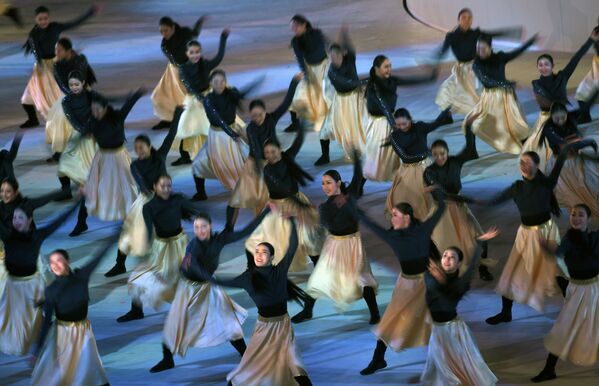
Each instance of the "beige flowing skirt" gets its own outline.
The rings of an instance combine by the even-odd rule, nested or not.
[[[395,174],[393,184],[387,195],[385,212],[389,217],[394,206],[402,202],[408,202],[412,207],[416,218],[423,221],[427,218],[433,205],[433,201],[431,195],[423,191],[426,186],[424,182],[423,174],[426,168],[431,163],[428,158],[420,162],[408,164],[401,163]]]
[[[320,131],[327,114],[328,107],[324,97],[323,82],[328,66],[328,60],[326,59],[320,63],[315,65],[306,64],[307,72],[304,77],[300,82],[297,87],[289,110],[298,114],[300,118],[304,119],[312,123],[314,131]]]
[[[65,150],[61,155],[58,166],[58,177],[67,176],[74,182],[81,186],[87,182],[91,167],[93,161],[98,149],[95,139],[91,135],[87,136],[82,136],[78,131],[73,130],[71,135],[67,143]]]
[[[54,59],[44,59],[40,62],[35,62],[31,77],[28,82],[21,99],[22,104],[34,105],[37,110],[45,120],[54,103],[61,98],[62,93],[53,75],[53,69]]]
[[[441,85],[436,97],[435,102],[442,111],[451,106],[452,113],[465,115],[472,111],[475,106],[479,101],[480,97],[479,94],[480,84],[473,71],[472,67],[473,62],[456,62],[452,67],[451,74]]]
[[[207,179],[217,179],[227,190],[232,191],[235,187],[240,178],[248,152],[248,147],[239,139],[237,142],[221,129],[212,126],[206,142],[194,160],[192,166],[192,171],[194,176]]]
[[[345,310],[349,305],[362,297],[364,287],[371,287],[376,290],[378,288],[378,284],[373,275],[361,240],[360,233],[356,233],[344,236],[328,235],[326,239],[318,261],[307,283],[307,291],[313,298],[327,297],[334,301],[338,309]]]
[[[202,147],[208,135],[210,124],[208,119],[202,102],[198,100],[195,96],[188,94],[184,98],[184,110],[179,120],[176,137],[171,147],[172,150],[179,150],[180,145],[184,151],[190,153],[190,157],[194,158]]]
[[[48,113],[45,129],[45,141],[47,144],[51,144],[51,148],[53,153],[57,152],[62,153],[66,147],[69,139],[73,130],[72,126],[66,116],[63,109],[62,102],[63,96],[52,105],[52,106]]]
[[[137,267],[132,273],[128,280],[128,287],[130,296],[137,302],[151,307],[157,309],[165,302],[171,302],[174,298],[180,275],[179,270],[187,245],[187,237],[183,231],[179,235],[166,239],[155,237],[152,243],[148,261]]]
[[[366,140],[364,150],[364,157],[363,172],[364,178],[375,181],[392,181],[395,174],[400,165],[400,159],[391,146],[381,147],[388,139],[392,130],[385,117],[376,117],[369,115],[366,130]]]
[[[543,311],[545,298],[557,294],[556,281],[558,270],[555,259],[547,254],[540,245],[540,239],[552,242],[559,243],[560,239],[558,227],[552,219],[538,226],[529,226],[521,225],[518,229],[515,241],[505,266],[500,277],[496,288],[496,292],[519,303],[528,305],[539,312]]]
[[[243,338],[242,325],[247,317],[248,312],[232,300],[221,287],[208,283],[195,282],[182,278],[178,283],[176,293],[168,314],[163,331],[163,341],[170,351],[184,357],[189,347],[209,347],[216,346],[229,341],[234,341]]]
[[[295,339],[289,316],[285,314],[277,317],[266,318],[259,316],[247,348],[238,367],[227,375],[227,381],[236,386],[289,386],[297,384],[294,377],[299,376],[307,376],[299,351],[296,346]]]
[[[47,386],[96,386],[108,384],[108,379],[98,351],[95,337],[88,319],[82,321],[74,322],[56,320],[49,333],[43,348],[32,373],[32,385]]]
[[[496,150],[500,152],[514,154],[520,154],[522,147],[521,142],[529,136],[529,127],[520,106],[517,101],[514,91],[510,89],[498,88],[489,89],[485,88],[482,92],[480,100],[471,112],[464,118],[464,125],[472,114],[479,114],[472,124],[472,129],[473,133]],[[463,132],[465,128],[463,125]]]
[[[22,356],[27,354],[31,346],[36,340],[41,328],[42,320],[42,310],[38,305],[43,301],[44,295],[44,283],[40,274],[38,273],[27,277],[15,277],[8,274],[5,286],[4,291],[0,298],[0,352],[10,355]]]
[[[113,150],[105,149],[100,149],[94,157],[87,182],[85,186],[86,200],[86,207],[90,214],[97,217],[102,220],[106,221],[123,220],[136,199],[138,194],[137,186],[130,169],[131,159],[129,154],[125,147],[121,147]]]
[[[429,343],[428,352],[424,371],[421,377],[421,384],[429,386],[491,386],[496,384],[498,380],[485,362],[479,350],[475,339],[465,322],[458,317],[451,321],[443,323],[433,323],[432,331]]]
[[[234,208],[254,209],[258,213],[262,211],[268,201],[269,197],[268,189],[261,175],[257,174],[254,158],[248,156],[245,161],[243,168],[240,173],[240,176],[234,188],[228,205]],[[267,162],[265,160],[261,160],[262,166]]]
[[[245,242],[245,248],[253,253],[258,243],[265,242],[272,244],[275,250],[273,265],[277,265],[287,252],[289,245],[289,239],[292,227],[286,216],[295,216],[297,221],[298,243],[299,245],[290,268],[290,272],[299,272],[307,270],[307,256],[316,256],[320,254],[327,233],[320,223],[318,210],[312,206],[306,207],[295,202],[298,200],[310,206],[310,200],[302,193],[298,192],[295,200],[291,198],[276,200],[271,200],[278,208],[277,213],[269,212],[260,224]]]
[[[139,256],[140,257],[147,255],[149,248],[147,230],[143,216],[143,206],[153,198],[154,194],[152,193],[149,195],[143,194],[139,194],[133,203],[125,218],[122,228],[121,234],[119,238],[118,249],[127,255]]]
[[[567,289],[565,302],[551,330],[544,340],[545,346],[548,351],[563,360],[581,366],[593,366],[599,359],[599,276],[588,280],[577,280],[571,279]]]
[[[186,95],[186,90],[180,78],[179,72],[179,68],[175,65],[169,62],[162,76],[151,95],[151,99],[154,113],[159,119],[166,121],[172,121],[176,107],[184,104],[184,99]]]
[[[531,134],[522,146],[522,153],[529,151],[533,151],[537,153],[540,159],[539,168],[541,170],[545,170],[548,161],[552,155],[552,151],[549,145],[549,141],[545,138],[542,144],[541,140],[543,132],[543,127],[545,123],[550,117],[550,113],[545,111],[540,111],[539,115],[532,130]]]
[[[595,54],[593,58],[591,69],[580,83],[577,88],[575,96],[577,100],[584,101],[588,101],[592,96],[599,86],[599,55]]]
[[[320,140],[336,140],[342,148],[346,158],[352,158],[354,148],[360,155],[365,145],[364,119],[367,114],[363,95],[360,88],[349,93],[342,93],[334,92],[330,107],[320,133]]]
[[[389,303],[379,323],[373,330],[374,334],[389,347],[398,352],[404,349],[427,345],[430,337],[432,320],[425,299],[425,294],[426,290],[423,274],[415,275],[406,275],[402,273],[398,278]]]

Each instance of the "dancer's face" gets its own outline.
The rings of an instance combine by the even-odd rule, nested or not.
[[[1,185],[0,190],[0,195],[4,203],[9,203],[13,201],[16,197],[18,195],[18,191],[14,189],[12,185],[7,182],[5,182]]]
[[[149,157],[150,155],[151,149],[149,145],[145,142],[141,140],[138,140],[134,142],[134,150],[137,155],[139,159],[145,159]]]
[[[441,265],[444,272],[449,274],[454,273],[458,270],[461,264],[459,260],[458,254],[452,249],[446,249],[443,253],[441,260]]]
[[[173,35],[175,31],[175,26],[161,25],[159,27],[159,31],[162,37],[167,40],[171,38]]]
[[[343,54],[340,50],[336,49],[332,49],[334,50],[330,50],[330,58],[331,62],[334,67],[338,68],[342,65],[343,61]]]
[[[564,125],[567,119],[567,112],[565,111],[555,111],[551,116],[553,123],[560,127]]]
[[[471,13],[469,12],[464,12],[459,16],[458,21],[458,23],[461,30],[466,31],[470,29],[472,25],[473,17]]]
[[[390,77],[392,68],[392,66],[391,62],[387,59],[385,59],[381,64],[379,67],[375,67],[375,73],[378,77],[386,79]]]
[[[22,209],[18,208],[14,212],[13,217],[13,221],[12,221],[14,229],[21,233],[25,233],[29,231],[32,220],[32,218],[27,216],[27,215]]]
[[[256,106],[250,110],[250,116],[251,120],[255,125],[259,126],[263,124],[266,117],[266,110],[259,106]]]
[[[397,117],[399,118],[395,118],[395,121],[397,128],[403,132],[407,132],[411,129],[412,125],[412,121],[409,119],[405,117]]]
[[[294,35],[298,37],[302,35],[306,32],[306,24],[301,23],[293,21],[290,24],[290,28]]]
[[[96,102],[92,102],[91,107],[92,116],[97,120],[100,120],[105,116],[107,108],[100,103]]]
[[[188,47],[186,51],[186,55],[191,62],[194,63],[198,63],[202,56],[202,52],[201,47],[194,45],[192,45]]]
[[[570,226],[574,229],[584,231],[586,231],[588,227],[588,221],[589,219],[586,211],[583,208],[575,207],[570,211]]]
[[[436,146],[432,148],[432,156],[435,162],[438,166],[444,166],[448,158],[448,151],[442,146]]]
[[[172,190],[172,180],[166,177],[161,177],[154,185],[154,190],[157,196],[164,200],[166,200],[170,197]]]
[[[51,270],[56,276],[66,276],[69,274],[70,270],[69,264],[62,254],[58,253],[54,253],[50,255],[49,261]]]
[[[490,46],[486,43],[482,41],[478,41],[477,44],[476,51],[477,49],[477,54],[481,59],[485,59],[489,57],[490,56],[492,51]]]
[[[216,94],[221,94],[224,92],[226,85],[226,81],[225,77],[219,74],[215,75],[214,75],[210,81],[210,84],[213,90]]]
[[[40,28],[43,29],[47,28],[49,24],[49,14],[44,12],[43,12],[36,15],[35,18],[36,25]]]
[[[391,212],[392,213],[391,222],[393,229],[396,230],[404,229],[410,226],[411,220],[410,216],[406,214],[403,214],[402,212],[395,208],[393,208]]]
[[[61,45],[57,43],[55,46],[55,55],[57,60],[61,60],[66,59],[70,56],[71,50],[67,50]]]
[[[201,218],[197,218],[194,222],[194,233],[197,238],[201,241],[204,241],[210,238],[211,233],[212,229],[211,228],[211,224],[205,219]]]
[[[322,188],[327,197],[338,195],[341,193],[340,186],[341,188],[341,181],[336,181],[330,176],[325,174],[322,178]]]
[[[537,61],[537,68],[539,72],[542,76],[548,76],[552,74],[553,70],[553,66],[550,61],[546,58],[542,58]]]
[[[84,83],[80,80],[75,78],[71,78],[68,82],[70,91],[75,94],[79,94],[83,91],[84,85]]]
[[[538,166],[529,155],[523,155],[520,159],[519,166],[522,177],[529,179],[533,179],[536,175],[538,171]]]
[[[267,161],[269,164],[273,164],[281,160],[281,149],[275,145],[269,144],[264,147],[264,156]]]
[[[254,258],[254,262],[257,267],[263,267],[272,265],[272,262],[273,256],[271,256],[269,249],[264,245],[258,245],[255,250]]]

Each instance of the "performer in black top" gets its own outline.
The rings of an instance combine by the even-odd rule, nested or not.
[[[583,104],[587,103],[591,98],[592,95],[599,90],[597,86],[599,82],[599,41],[595,41],[593,45],[595,52],[590,70],[584,78],[578,85],[575,96],[578,101],[580,110],[582,110]],[[586,111],[578,116],[578,123],[583,124],[591,121],[590,111]],[[599,18],[598,20],[598,24],[594,29],[593,33],[595,34],[599,33]]]
[[[3,149],[0,150],[0,177],[2,181],[5,179],[9,178],[14,180],[16,177],[14,172],[14,168],[13,164],[16,158],[23,136],[23,130],[18,130],[13,138],[11,146],[9,150]]]

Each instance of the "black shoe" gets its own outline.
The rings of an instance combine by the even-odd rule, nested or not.
[[[76,237],[88,230],[88,227],[86,223],[80,224],[81,223],[77,223],[75,227],[71,233],[68,235],[71,237]]]
[[[171,122],[162,120],[160,122],[152,127],[151,130],[159,130],[163,129],[170,128]]]
[[[507,323],[512,321],[512,316],[510,315],[506,315],[501,312],[496,315],[488,318],[486,319],[486,323],[492,325],[496,325],[502,323]]]
[[[126,267],[124,263],[121,263],[117,262],[109,271],[105,273],[104,277],[113,277],[122,274],[126,273]]]
[[[204,193],[195,193],[192,197],[192,201],[204,201],[208,199],[207,195]]]
[[[26,121],[18,127],[26,129],[27,128],[34,128],[40,126],[40,123],[38,119],[32,120],[34,119],[29,119]]]
[[[482,265],[480,266],[479,267],[479,276],[481,280],[486,281],[491,281],[495,278],[493,276],[488,269],[488,267]]]
[[[161,361],[150,369],[150,372],[153,373],[161,372],[166,370],[174,368],[174,361],[170,358],[163,358]]]
[[[324,165],[330,163],[330,161],[329,156],[322,155],[314,164],[315,166],[319,166]]]
[[[143,311],[135,310],[130,310],[130,311],[123,315],[118,318],[117,319],[117,323],[122,323],[145,318],[144,317],[144,315]]]
[[[313,315],[312,308],[310,307],[304,307],[304,309],[291,318],[292,323],[297,324],[301,323],[307,320],[312,319]]]
[[[550,380],[557,378],[557,374],[553,371],[547,370],[544,369],[544,370],[540,372],[536,377],[531,378],[531,382],[536,383],[538,383]]]
[[[192,159],[188,158],[181,157],[171,163],[171,166],[178,166],[192,163]]]
[[[362,375],[370,375],[379,370],[387,367],[387,362],[384,360],[380,361],[371,361],[367,367],[360,371],[361,376]]]

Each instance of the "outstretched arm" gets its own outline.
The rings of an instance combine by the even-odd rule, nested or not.
[[[538,38],[538,34],[535,34],[530,38],[522,45],[514,50],[504,53],[505,61],[508,62],[516,58],[526,51],[529,47],[533,45],[534,43]]]
[[[562,70],[561,72],[565,78],[565,79],[569,79],[572,74],[576,68],[579,62],[593,44],[594,42],[593,38],[589,38],[574,55],[567,64]]]
[[[365,213],[362,209],[358,207],[357,212],[358,216],[362,222],[382,240],[389,245],[392,246],[389,240],[388,230],[383,228],[370,218]]]
[[[67,220],[69,216],[79,208],[81,203],[84,199],[82,198],[73,205],[66,210],[65,210],[54,220],[46,226],[42,228],[37,230],[37,234],[40,240],[43,240],[53,233]]]
[[[119,111],[119,113],[123,120],[125,120],[131,110],[138,100],[144,95],[145,91],[145,90],[141,88],[139,89],[133,93],[127,96],[127,99]]]
[[[266,215],[270,212],[270,208],[266,207],[259,216],[255,217],[252,221],[241,230],[236,232],[227,232],[221,233],[225,244],[229,244],[230,243],[235,242],[251,234],[258,226],[262,221]]]
[[[437,207],[435,211],[428,219],[423,222],[424,227],[431,233],[441,218],[444,212],[445,212],[446,206],[443,193],[439,188],[431,193],[433,197],[437,203]]]
[[[391,76],[397,86],[417,85],[419,84],[431,82],[435,80],[438,74],[438,66],[432,66],[430,74],[415,75],[409,76],[397,76],[393,75]]]
[[[46,288],[43,304],[43,320],[41,330],[34,351],[34,356],[38,357],[47,337],[51,325],[55,307],[55,299]]]
[[[193,27],[192,32],[192,36],[195,38],[197,38],[200,34],[204,23],[207,17],[204,15],[202,15],[196,22]]]
[[[183,111],[184,110],[180,108],[176,108],[168,133],[164,139],[162,144],[158,150],[158,152],[164,160],[166,158],[171,147],[173,143],[177,132],[179,121]]]
[[[280,105],[271,113],[274,120],[276,122],[287,112],[292,102],[296,90],[298,85],[301,79],[299,76],[295,76],[291,81],[284,99]]]
[[[301,123],[298,128],[296,136],[293,142],[290,147],[286,150],[285,151],[286,155],[293,159],[296,157],[303,144],[304,140],[304,130],[302,126],[301,128]]]
[[[353,155],[353,159],[354,163],[353,168],[353,176],[347,190],[349,194],[357,198],[361,197],[362,193],[363,172],[360,158],[356,150],[354,148]]]
[[[26,203],[27,207],[31,209],[32,211],[41,207],[57,199],[61,199],[65,195],[65,191],[61,189],[54,192],[49,193],[35,198],[28,198]]]
[[[104,242],[104,246],[97,252],[91,258],[84,266],[80,268],[79,273],[83,277],[89,279],[89,278],[107,252],[115,243],[118,239],[120,235],[122,227],[119,227],[118,231],[113,234],[108,240]]]
[[[289,220],[291,223],[291,231],[289,239],[288,248],[286,253],[280,262],[276,267],[281,267],[284,273],[288,272],[290,266],[292,262],[298,247],[298,240],[296,218],[290,218]]]
[[[209,70],[210,71],[217,67],[222,61],[224,57],[226,48],[226,43],[230,32],[228,29],[224,29],[221,34],[220,38],[219,47],[217,54],[214,58],[206,61],[206,65]]]
[[[561,171],[569,154],[570,151],[577,151],[585,147],[591,146],[596,142],[591,139],[586,139],[582,140],[568,144],[562,149],[559,155],[556,160],[555,164],[548,177],[548,183],[551,188],[554,188],[557,184]]]
[[[73,20],[66,22],[62,23],[58,23],[59,28],[61,32],[70,29],[78,27],[86,21],[93,16],[98,13],[98,6],[91,6],[86,12],[77,18]]]
[[[427,134],[431,132],[444,125],[449,124],[453,122],[451,111],[450,112],[451,106],[442,111],[433,122],[425,123],[422,127],[423,131]]]
[[[19,148],[23,138],[24,132],[23,130],[18,130],[15,135],[12,142],[8,155],[8,159],[11,163],[15,160],[18,153]]]
[[[211,95],[210,94],[203,99],[204,108],[209,119],[210,120],[217,123],[220,128],[228,135],[233,139],[237,139],[239,136],[234,130],[230,128],[228,124],[224,121],[222,117],[217,110],[212,101]]]
[[[464,164],[464,163],[478,158],[478,155],[476,147],[476,139],[472,131],[471,123],[467,123],[465,129],[465,136],[466,144],[465,146],[455,158],[460,164]]]

